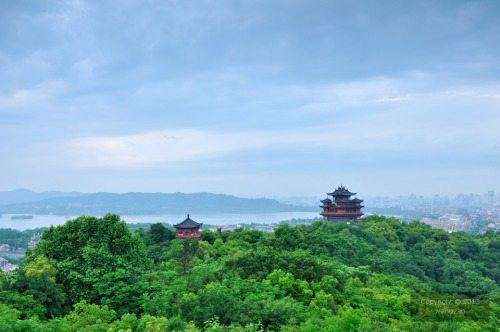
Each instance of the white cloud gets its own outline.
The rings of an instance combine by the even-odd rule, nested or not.
[[[376,78],[368,80],[347,82],[333,85],[327,92],[330,98],[336,99],[345,104],[358,104],[386,98],[387,95],[399,95],[401,88],[399,83],[398,85],[398,80],[385,78]]]
[[[305,112],[315,111],[320,113],[325,111],[339,113],[345,113],[345,108],[356,109],[359,114],[378,112],[375,109],[380,107],[380,102],[400,102],[410,100],[415,92],[413,86],[417,83],[414,80],[383,77],[370,78],[370,79],[354,81],[349,81],[333,84],[304,87],[304,91],[308,91],[308,102],[299,108]]]
[[[320,149],[334,153],[373,150],[398,151],[406,153],[464,154],[467,148],[477,152],[500,147],[497,127],[500,120],[497,86],[451,87],[440,90],[433,89],[428,91],[422,90],[422,80],[429,81],[429,75],[410,75],[414,79],[377,78],[368,80],[318,86],[265,86],[250,92],[260,104],[296,98],[310,102],[301,107],[294,101],[296,109],[282,114],[255,111],[251,118],[263,116],[274,121],[287,121],[291,115],[295,117],[292,124],[260,130],[247,129],[243,132],[235,132],[236,128],[216,132],[199,129],[188,129],[149,131],[133,135],[84,137],[70,142],[65,146],[71,152],[76,164],[87,167],[125,167],[138,168],[190,161],[199,161],[247,150],[291,148],[296,149]],[[146,85],[131,100],[149,100],[153,96],[162,94],[171,100],[177,96],[186,97],[190,91],[203,91],[203,84],[189,80],[180,85],[174,82]],[[212,98],[201,93],[193,94],[207,100],[206,107],[217,113],[216,89],[210,89]],[[207,127],[214,127],[214,123],[207,123]]]
[[[385,102],[396,102],[400,101],[407,100],[410,98],[410,95],[409,94],[402,96],[390,97],[386,97],[379,99],[378,100],[378,101]]]
[[[64,81],[60,80],[56,80],[52,81],[49,81],[38,84],[30,89],[20,89],[7,96],[0,95],[0,111],[12,108],[27,106],[40,105],[46,102],[55,96],[63,93],[66,89],[66,85]]]
[[[50,12],[43,17],[52,28],[53,33],[63,38],[69,38],[67,39],[75,38],[82,39],[82,34],[92,23],[89,14],[89,6],[85,0],[67,0],[59,2],[59,6],[56,11]]]
[[[50,60],[50,53],[42,50],[37,50],[22,58],[7,55],[0,52],[0,72],[4,75],[3,79],[8,79],[12,86],[16,82],[23,81],[24,85],[27,82],[38,82],[41,80],[47,80],[54,68]]]
[[[306,150],[324,147],[325,151],[360,150],[372,148],[390,149],[401,148],[402,140],[395,140],[394,136],[402,133],[383,130],[378,127],[369,128],[364,126],[361,131],[355,130],[351,127],[343,125],[333,126],[324,126],[295,130],[290,128],[281,130],[235,133],[218,133],[194,129],[169,130],[150,132],[135,135],[119,136],[84,137],[70,141],[64,144],[64,148],[74,161],[75,165],[83,167],[126,168],[136,168],[166,165],[191,161],[201,161],[243,151],[269,149],[274,150],[278,149]]]
[[[330,146],[332,142],[343,144],[348,144],[349,148],[366,148],[366,143],[354,139],[359,135],[347,128],[333,132],[327,129],[322,132],[318,132],[318,128],[307,128],[301,131],[291,130],[285,130],[268,132],[218,133],[193,129],[168,130],[151,132],[127,136],[85,137],[73,140],[64,144],[64,148],[72,157],[76,165],[87,167],[102,167],[135,168],[164,165],[188,161],[197,161],[217,157],[226,154],[257,149],[274,149],[282,147],[303,148],[322,146]],[[380,138],[387,146],[391,138],[381,134]]]
[[[247,147],[254,144],[241,139],[238,135],[217,134],[193,129],[159,131],[127,136],[103,137],[85,137],[68,142],[65,146],[76,159],[77,164],[87,167],[138,167],[151,166],[213,157],[225,153]]]

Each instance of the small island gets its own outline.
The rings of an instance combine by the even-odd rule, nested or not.
[[[32,219],[34,218],[33,215],[14,215],[16,216],[11,216],[12,221],[13,220],[17,220]]]

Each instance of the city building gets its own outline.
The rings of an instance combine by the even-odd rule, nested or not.
[[[19,268],[19,266],[14,264],[9,263],[1,267],[1,269],[3,273],[10,273]]]
[[[493,206],[495,202],[495,196],[494,191],[488,191],[488,193],[486,195],[487,199],[487,203],[488,207],[493,207]]]
[[[176,225],[173,225],[177,230],[175,237],[177,238],[184,239],[189,238],[198,239],[200,236],[200,232],[199,230],[202,225],[202,223],[198,223],[189,218],[189,214],[188,214],[186,219],[180,223]]]
[[[500,223],[489,223],[486,228],[486,230],[490,231],[499,232],[500,230]]]
[[[29,241],[28,246],[30,248],[34,248],[36,244],[38,244],[41,240],[41,236],[39,233],[38,235],[33,235],[35,236],[31,237],[30,243]]]
[[[462,231],[466,232],[469,231],[472,226],[472,219],[466,216],[453,214],[447,214],[442,216],[437,219],[424,218],[420,221],[430,225],[434,228],[439,228],[451,233],[452,232]]]
[[[360,209],[364,207],[360,204],[364,201],[356,198],[352,199],[350,197],[357,194],[351,192],[342,185],[340,185],[333,193],[327,193],[328,196],[332,196],[332,199],[328,198],[321,200],[322,205],[319,206],[324,210],[320,214],[324,219],[333,223],[345,222],[347,223],[360,221],[360,219],[363,214]]]

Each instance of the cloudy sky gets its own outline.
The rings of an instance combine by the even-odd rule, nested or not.
[[[253,0],[243,1],[215,0],[101,0],[37,1],[3,1],[0,17],[0,192],[24,187],[36,191],[56,190],[90,192],[199,192],[203,191],[248,197],[299,196],[322,196],[342,183],[361,197],[367,195],[484,193],[488,190],[500,190],[500,1],[431,1]]]

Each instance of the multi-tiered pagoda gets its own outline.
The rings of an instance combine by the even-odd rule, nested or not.
[[[327,198],[321,201],[322,205],[320,206],[323,210],[321,214],[324,219],[334,223],[343,222],[360,221],[360,219],[363,214],[360,209],[364,207],[360,204],[364,201],[356,198],[350,199],[351,195],[352,196],[357,194],[350,192],[341,184],[333,193],[327,193],[328,196],[332,196],[333,200],[327,197]]]
[[[177,230],[175,237],[178,238],[184,239],[189,238],[198,239],[200,236],[200,232],[199,230],[202,225],[202,223],[198,223],[191,219],[188,214],[186,219],[180,223],[179,224],[173,225]]]

